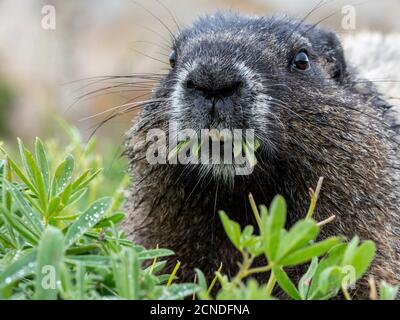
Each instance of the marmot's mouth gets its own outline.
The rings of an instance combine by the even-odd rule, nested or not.
[[[178,163],[190,165],[199,165],[216,166],[246,168],[253,168],[257,162],[256,154],[261,145],[259,140],[241,136],[233,138],[233,136],[225,133],[218,132],[214,132],[207,135],[202,135],[201,138],[194,137],[181,141],[173,148],[169,151],[168,160],[172,163]]]

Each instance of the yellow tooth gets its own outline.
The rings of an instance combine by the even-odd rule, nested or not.
[[[230,142],[232,139],[232,135],[231,131],[230,131],[226,129],[225,130],[221,130],[220,133],[220,141],[225,142]]]
[[[220,136],[219,131],[215,129],[211,129],[209,132],[209,135],[212,141],[215,142],[219,142],[220,140]]]
[[[236,140],[235,142],[234,140],[233,146],[233,150],[234,158],[237,158],[240,154],[241,156],[242,150],[242,143],[241,145],[240,141]]]

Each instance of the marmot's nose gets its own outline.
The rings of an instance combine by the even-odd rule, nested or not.
[[[230,97],[237,93],[242,85],[242,81],[234,81],[227,83],[223,83],[215,85],[205,85],[200,83],[196,83],[196,82],[190,79],[186,81],[186,88],[190,91],[196,92],[208,100],[222,100],[226,98]]]

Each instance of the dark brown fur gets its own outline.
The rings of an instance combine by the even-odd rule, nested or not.
[[[128,236],[138,243],[151,248],[157,245],[174,250],[182,265],[179,278],[186,281],[193,281],[195,268],[199,268],[211,276],[222,262],[223,272],[229,275],[235,274],[240,257],[225,235],[217,214],[218,210],[224,210],[242,225],[255,224],[248,202],[248,194],[252,193],[258,203],[269,204],[276,194],[282,194],[288,202],[288,227],[297,220],[304,217],[309,205],[310,198],[308,188],[315,186],[320,176],[325,178],[323,189],[314,218],[320,221],[334,215],[337,219],[322,229],[322,238],[332,235],[343,235],[351,239],[356,234],[362,239],[372,239],[377,245],[377,256],[370,271],[377,279],[398,285],[400,281],[400,260],[399,173],[397,135],[397,128],[391,107],[379,94],[372,83],[357,78],[354,69],[347,67],[339,80],[330,81],[328,85],[311,84],[314,90],[297,92],[286,98],[297,113],[275,111],[280,120],[274,129],[280,132],[279,136],[270,136],[279,151],[274,156],[260,155],[260,163],[250,177],[236,177],[232,188],[211,176],[205,178],[183,166],[149,165],[146,159],[146,134],[150,128],[167,128],[169,102],[159,103],[144,110],[130,133],[127,147],[132,181],[126,205],[129,214],[124,224]],[[156,97],[169,97],[169,89],[162,81],[156,92]],[[365,283],[359,288],[358,297],[367,297]],[[327,62],[320,67],[329,75],[333,67]],[[293,88],[290,78],[286,83]],[[278,93],[284,100],[285,93]],[[317,103],[318,108],[310,107]],[[290,20],[293,26],[297,23]]]

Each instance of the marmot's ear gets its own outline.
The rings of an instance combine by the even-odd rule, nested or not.
[[[325,58],[327,63],[328,71],[332,78],[341,83],[344,80],[346,72],[346,63],[342,46],[339,40],[336,35],[332,32],[323,31],[323,35],[321,45],[322,53]]]

